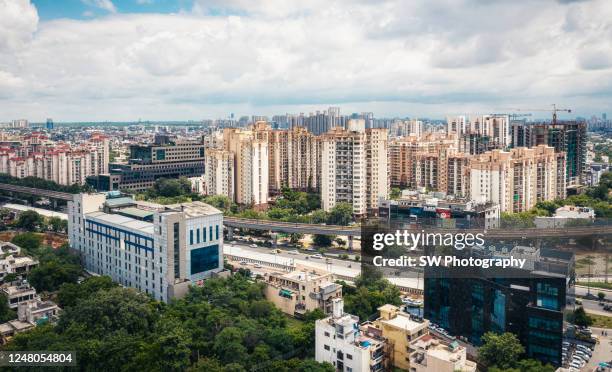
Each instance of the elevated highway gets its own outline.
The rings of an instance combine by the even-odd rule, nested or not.
[[[56,199],[69,201],[73,199],[72,194],[70,193],[61,192],[49,190],[34,188],[3,183],[0,183],[0,190],[37,196],[46,197],[52,199]]]
[[[288,233],[294,233],[347,236],[351,244],[353,237],[361,237],[361,229],[360,225],[348,226],[309,224],[266,220],[248,219],[232,217],[224,217],[224,225],[229,228],[231,235],[231,228],[239,228]],[[526,228],[522,229],[490,229],[485,232],[485,238],[500,239],[513,239],[546,237],[550,238],[561,237],[612,236],[612,223],[607,225],[581,226],[547,229]],[[0,183],[0,190],[43,197],[59,200],[72,201],[72,194],[68,193]],[[445,233],[483,233],[482,229],[443,229],[425,228],[426,232]],[[421,232],[420,227],[414,232]]]

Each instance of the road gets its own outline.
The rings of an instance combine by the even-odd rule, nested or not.
[[[597,315],[601,315],[605,316],[612,317],[612,312],[608,312],[603,310],[603,306],[599,306],[599,301],[593,300],[591,300],[581,299],[583,308],[588,312]]]

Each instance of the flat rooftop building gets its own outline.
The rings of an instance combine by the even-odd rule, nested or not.
[[[84,268],[91,273],[109,276],[115,281],[127,287],[132,287],[151,295],[158,300],[165,301],[184,295],[190,283],[198,283],[223,269],[222,243],[223,237],[222,213],[210,205],[200,202],[164,205],[145,202],[141,203],[116,194],[97,193],[93,194],[76,194],[68,205],[70,245],[81,255]]]

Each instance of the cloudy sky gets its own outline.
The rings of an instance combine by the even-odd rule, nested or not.
[[[405,116],[440,117],[455,113],[502,112],[515,108],[546,109],[553,103],[570,108],[578,115],[612,113],[612,0],[409,0],[0,0],[0,122],[22,117],[38,122],[49,116],[57,121],[102,120],[181,120],[226,117],[232,112],[238,115],[311,112],[332,105],[341,107],[344,113],[373,111],[377,117]]]

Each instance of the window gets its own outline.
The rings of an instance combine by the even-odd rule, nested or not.
[[[219,264],[219,245],[213,245],[212,246],[195,249],[191,251],[191,275],[204,272],[210,270],[218,268]]]
[[[330,337],[330,333],[328,332],[324,332],[325,337]]]
[[[193,245],[193,230],[190,230],[190,244]]]
[[[324,349],[328,351],[330,350],[330,349],[329,345],[324,345]]]
[[[352,355],[347,353],[346,356],[348,360],[352,360]]]

